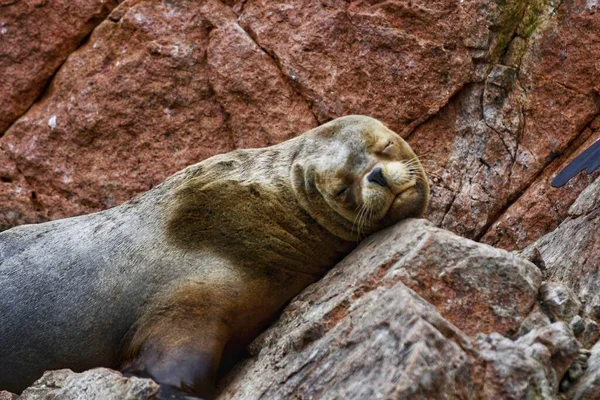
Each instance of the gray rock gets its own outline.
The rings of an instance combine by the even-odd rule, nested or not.
[[[571,365],[578,355],[579,345],[566,324],[560,322],[542,328],[534,329],[523,337],[514,342],[495,333],[488,336],[481,335],[475,340],[480,356],[486,364],[481,398],[492,399],[528,399],[535,398],[550,399],[556,397],[560,381],[567,369]]]
[[[19,396],[19,400],[45,400],[49,399],[72,400],[145,400],[156,399],[160,386],[151,380],[134,377],[126,378],[119,372],[105,368],[97,368],[80,373],[76,373],[68,369],[59,370],[47,372],[30,387]]]
[[[408,220],[364,240],[359,249],[347,257],[331,274],[342,274],[365,284],[374,280],[368,275],[401,281],[435,307],[443,317],[467,334],[473,336],[479,332],[488,333],[495,332],[511,335],[516,333],[524,319],[534,307],[541,282],[541,273],[535,265],[508,252],[469,240],[442,229],[437,228],[425,220]]]
[[[574,316],[569,324],[573,332],[576,337],[583,333],[585,329],[585,323],[583,319],[578,315]]]
[[[582,342],[585,348],[591,348],[600,338],[600,327],[595,321],[585,317],[584,322],[584,329],[582,337]]]
[[[542,309],[549,318],[553,321],[571,321],[573,317],[579,314],[581,308],[581,304],[577,299],[573,292],[569,288],[564,285],[552,282],[546,282],[539,288],[539,298]]]
[[[521,325],[518,332],[516,336],[519,337],[523,336],[537,328],[541,328],[547,326],[551,324],[551,322],[547,315],[538,310],[534,310],[527,316]],[[583,330],[583,322],[582,324],[582,332]]]
[[[487,305],[517,303],[517,288],[526,288],[527,306],[515,305],[505,315],[520,316],[507,319],[513,324],[522,321],[531,309],[541,280],[539,271],[534,265],[491,247],[475,243],[436,228],[423,220],[406,221],[368,239],[324,278],[307,289],[286,308],[278,322],[256,340],[251,347],[252,357],[239,364],[220,384],[220,399],[285,399],[289,398],[350,399],[374,399],[407,398],[414,399],[551,398],[557,395],[560,379],[577,355],[579,346],[568,325],[562,322],[535,328],[515,342],[497,333],[481,334],[473,341],[448,321],[488,320],[487,325],[463,325],[468,328],[495,325],[488,323],[499,317],[496,311],[473,307],[472,297]],[[441,313],[421,297],[427,296],[440,304]],[[444,307],[441,298],[453,307]]]
[[[591,353],[587,361],[587,368],[584,372],[583,375],[571,389],[568,394],[568,398],[575,400],[581,400],[596,399],[600,398],[600,343],[596,343],[591,350]]]
[[[600,322],[600,276],[598,272],[600,265],[600,182],[598,179],[584,190],[569,210],[569,217],[563,221],[557,229],[539,239],[528,247],[523,253],[531,252],[533,248],[537,248],[541,254],[547,270],[547,277],[550,282],[559,283],[569,288],[583,304],[583,312],[582,316]],[[590,332],[594,331],[591,326]]]

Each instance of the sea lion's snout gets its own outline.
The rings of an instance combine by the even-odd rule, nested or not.
[[[388,184],[385,178],[383,173],[383,169],[381,167],[377,166],[368,174],[367,179],[369,182],[377,184],[383,187],[388,187]]]

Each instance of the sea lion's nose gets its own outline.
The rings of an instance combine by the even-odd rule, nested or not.
[[[367,181],[375,183],[381,185],[379,186],[388,187],[387,182],[383,174],[383,171],[381,167],[375,167],[369,174],[367,177]]]

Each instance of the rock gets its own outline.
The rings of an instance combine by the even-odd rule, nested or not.
[[[547,188],[550,176],[587,139],[597,136],[599,107],[595,97],[600,83],[595,63],[600,53],[600,46],[589,33],[600,29],[595,7],[582,0],[565,3],[554,0],[543,2],[478,0],[467,2],[444,1],[380,2],[239,1],[163,2],[128,0],[119,5],[62,66],[41,98],[0,139],[0,229],[96,211],[116,205],[152,187],[176,170],[214,154],[240,147],[263,146],[290,138],[324,121],[349,112],[376,116],[406,137],[423,159],[432,181],[432,199],[429,216],[436,224],[465,236],[509,249],[520,249],[557,226],[566,216],[567,208],[589,180],[580,177],[561,191]],[[97,1],[80,5],[76,1],[70,10],[86,8],[55,37],[80,38],[117,3],[109,0],[99,14]],[[34,46],[26,24],[10,50]],[[56,68],[55,58],[41,51],[29,54]],[[33,12],[29,18],[52,26],[54,14],[46,21]],[[9,102],[0,102],[3,115],[10,115]],[[20,68],[17,73],[29,76],[35,68]],[[9,0],[11,8],[26,6]],[[82,31],[80,21],[90,21]]]
[[[419,295],[403,283],[407,281],[427,295],[428,285],[439,286],[436,291],[449,293],[452,286],[445,282],[448,271],[434,268],[437,261],[450,270],[461,270],[464,286],[468,280],[482,279],[481,284],[496,285],[477,270],[471,275],[466,271],[484,269],[476,253],[489,262],[492,249],[445,232],[421,220],[408,220],[367,239],[350,255],[321,280],[308,288],[291,302],[277,322],[250,346],[252,357],[242,362],[220,384],[220,400],[261,398],[280,399],[296,396],[303,398],[503,398],[509,392],[517,398],[556,396],[560,379],[577,355],[579,346],[567,324],[561,322],[535,329],[515,341],[506,338],[497,333],[481,334],[473,341],[448,321]],[[493,255],[515,265],[496,275],[498,282],[516,280],[510,274],[519,275],[518,262],[508,253],[499,251]],[[416,270],[428,270],[438,279],[418,284]],[[471,303],[464,302],[462,311],[486,320],[485,309],[474,311]],[[452,260],[460,248],[470,254],[461,260]],[[452,298],[457,315],[462,293],[457,293]],[[523,268],[538,272],[535,266],[521,260]],[[475,260],[468,268],[460,269],[466,260]],[[445,257],[435,251],[441,248],[447,249]],[[511,299],[515,294],[503,293]]]
[[[585,348],[591,348],[600,338],[600,328],[598,324],[593,319],[586,318],[584,321],[584,329],[581,341]]]
[[[9,391],[0,391],[0,400],[15,400],[19,397],[16,394],[8,392]]]
[[[549,352],[551,360],[550,366],[555,372],[557,381],[561,380],[565,373],[578,356],[581,346],[574,337],[572,332],[567,324],[563,322],[558,322],[551,325],[534,330],[514,342],[526,352],[532,351],[533,355],[537,351],[538,345],[543,345]]]
[[[600,343],[597,343],[592,349],[589,357],[587,360],[587,368],[577,382],[571,389],[568,394],[569,399],[578,400],[596,399],[600,397]]]
[[[589,58],[590,54],[600,55],[600,44],[589,36],[590,29],[599,29],[600,25],[595,4],[581,0],[567,3],[553,2],[531,2],[531,6],[553,9],[550,14],[539,12],[523,19],[531,21],[533,30],[525,45],[515,43],[520,49],[518,79],[524,100],[513,104],[523,117],[522,125],[517,141],[519,150],[515,154],[515,167],[510,170],[510,178],[516,185],[516,191],[509,196],[508,208],[502,211],[493,226],[483,236],[483,242],[507,249],[522,249],[546,233],[556,228],[567,216],[567,210],[584,188],[600,174],[589,177],[579,176],[559,190],[548,186],[552,178],[563,166],[600,136],[596,126],[590,124],[600,112],[596,99],[600,77],[597,73],[592,79],[585,78],[593,69],[593,58]],[[536,177],[534,171],[540,172],[540,168],[546,168],[540,176]],[[531,29],[521,29],[525,32]]]
[[[600,328],[598,324],[593,320],[588,318],[583,318],[578,315],[576,315],[569,324],[575,336],[582,344],[585,349],[591,348],[600,338]]]
[[[578,354],[579,345],[566,324],[559,322],[546,327],[535,329],[514,342],[495,333],[486,337],[482,335],[478,337],[476,343],[480,356],[486,363],[485,376],[483,380],[482,398],[509,398],[514,399],[537,398],[549,399],[556,397],[561,378],[576,358]]]
[[[362,3],[347,4],[343,2],[333,1],[326,4],[301,0],[274,2],[265,0],[246,3],[240,16],[240,22],[258,44],[277,60],[283,72],[310,104],[320,122],[347,114],[367,114],[381,119],[398,131],[443,106],[474,75],[470,47],[487,48],[489,38],[488,23],[483,8],[486,1],[467,3],[439,2],[433,5],[425,1],[417,1],[410,4],[398,2],[376,4]]]
[[[504,334],[514,334],[534,305],[538,289],[541,284],[541,274],[534,265],[504,251],[470,241],[438,228],[423,220],[409,220],[363,241],[360,251],[355,252],[344,260],[344,265],[359,265],[367,271],[376,267],[379,275],[371,278],[363,277],[365,283],[388,276],[401,281],[435,307],[448,320],[470,336],[479,332],[490,333],[494,331]]]
[[[483,237],[481,241],[506,249],[522,249],[545,234],[557,228],[560,223],[568,216],[568,209],[580,193],[600,175],[600,170],[590,175],[583,173],[573,178],[563,188],[557,189],[550,186],[552,179],[565,166],[594,142],[600,138],[600,130],[593,131],[585,128],[572,145],[565,151],[565,155],[552,161],[544,171],[510,207],[500,217]]]
[[[445,318],[469,335],[474,335],[478,332],[490,333],[494,331],[504,334],[514,334],[534,305],[538,289],[541,284],[541,273],[534,265],[507,252],[464,239],[421,220],[406,221],[392,229],[367,239],[361,244],[362,251],[353,253],[345,259],[345,263],[355,265],[377,265],[382,274],[393,275],[438,309]]]
[[[585,189],[570,208],[568,218],[555,230],[539,239],[528,247],[527,252],[532,248],[537,248],[544,260],[547,270],[548,280],[568,287],[583,304],[583,312],[582,316],[600,323],[600,281],[597,271],[600,258],[600,179],[596,181]],[[589,332],[596,331],[595,327],[590,325]],[[591,344],[588,339],[587,344]]]
[[[576,337],[583,333],[585,329],[585,323],[583,319],[578,315],[575,315],[569,324],[573,332]]]
[[[546,282],[539,288],[539,299],[542,309],[549,318],[553,321],[571,321],[575,316],[579,314],[581,308],[581,304],[577,299],[572,291],[567,287],[563,285],[551,282]]]
[[[259,147],[285,140],[314,127],[317,123],[305,100],[298,96],[273,61],[239,26],[234,11],[215,0],[203,2],[160,2],[129,0],[117,7],[106,21],[99,25],[85,44],[70,56],[55,76],[46,94],[0,138],[0,229],[23,223],[30,223],[96,211],[114,206],[156,185],[172,173],[212,155],[232,150],[236,147]]]
[[[26,111],[41,93],[56,70],[77,47],[98,23],[102,21],[117,4],[118,0],[54,0],[50,2],[41,0],[27,1],[15,1],[7,0],[0,3],[2,10],[0,17],[0,70],[2,74],[0,81],[0,136],[20,116]]]
[[[542,2],[529,2],[524,13],[511,15],[520,20],[515,40],[505,39],[505,51],[497,62],[487,66],[481,79],[466,85],[434,116],[416,128],[408,139],[418,154],[426,154],[425,167],[433,180],[432,200],[429,216],[434,223],[461,235],[481,240],[489,244],[511,250],[520,249],[556,227],[566,216],[566,210],[590,180],[583,178],[560,190],[549,188],[549,175],[558,170],[559,165],[550,163],[564,152],[568,154],[584,143],[576,138],[593,134],[585,128],[600,112],[596,98],[600,75],[593,73],[595,61],[600,54],[600,44],[588,33],[600,28],[600,22],[593,8],[587,7],[584,0],[565,3],[556,1]],[[502,24],[502,32],[510,31],[509,24]],[[520,2],[504,3],[518,9]]]
[[[19,396],[19,400],[41,400],[50,399],[73,400],[146,400],[155,399],[159,391],[159,386],[151,380],[134,377],[126,378],[120,373],[106,368],[97,368],[80,373],[76,373],[70,370],[66,369],[47,372],[30,387]]]
[[[551,324],[551,322],[547,315],[539,311],[539,307],[537,305],[534,309],[523,321],[515,337],[520,337],[525,335],[532,331],[532,330],[542,328]],[[583,332],[583,322],[580,324],[582,325],[581,329]],[[570,325],[572,330],[574,331],[574,328]]]
[[[233,136],[235,148],[258,147],[278,143],[317,125],[317,121],[310,111],[307,102],[294,91],[271,58],[255,44],[245,31],[232,18],[218,23],[218,29],[212,30],[207,51],[207,62],[210,69],[210,81],[216,97],[230,119],[228,128]]]
[[[232,383],[228,385],[220,399],[289,398],[293,393],[304,398],[320,395],[330,398],[417,398],[442,392],[451,397],[465,397],[474,389],[467,373],[478,366],[467,356],[472,352],[467,337],[442,318],[434,309],[401,283],[397,283],[387,288],[378,288],[362,293],[359,287],[344,287],[346,293],[339,297],[329,291],[322,294],[338,297],[316,306],[310,304],[314,291],[302,295],[284,315],[276,328],[262,338],[264,345],[256,361],[245,365]],[[269,379],[257,379],[259,375]],[[319,291],[319,284],[314,290]]]
[[[583,377],[584,372],[587,367],[587,362],[581,362],[578,360],[575,361],[567,371],[567,376],[569,380],[569,381],[574,382],[578,380],[582,375]]]

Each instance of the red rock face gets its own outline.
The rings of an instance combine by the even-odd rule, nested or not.
[[[1,107],[0,118],[0,136],[17,118],[23,114],[40,94],[48,81],[56,70],[98,23],[102,21],[117,4],[117,0],[21,0],[2,0],[0,4],[0,100]]]
[[[340,1],[160,2],[129,0],[120,5],[61,67],[43,96],[0,137],[0,228],[101,210],[120,203],[154,186],[175,171],[217,153],[240,147],[259,147],[283,141],[337,116],[356,113],[375,116],[406,137],[423,160],[433,182],[429,218],[436,224],[460,234],[510,249],[521,248],[560,224],[569,206],[590,179],[581,177],[563,189],[550,189],[548,180],[588,137],[596,137],[592,119],[600,113],[600,39],[591,33],[600,31],[597,5],[581,0],[567,3],[481,0],[465,2],[439,1],[344,2]],[[17,100],[17,79],[11,79],[2,111],[7,116]],[[77,33],[67,30],[63,35],[76,44]],[[27,52],[23,63],[38,60]]]
[[[485,80],[468,86],[432,119],[417,128],[409,140],[418,153],[425,153],[425,163],[434,183],[429,217],[437,224],[465,236],[477,239],[508,249],[521,248],[557,226],[564,217],[569,206],[590,180],[583,177],[563,189],[550,189],[549,182],[560,165],[551,161],[564,152],[569,154],[592,133],[584,129],[600,111],[598,92],[600,81],[598,59],[600,43],[590,32],[600,29],[600,20],[595,13],[597,7],[581,1],[562,4],[558,9],[551,4],[538,9],[533,3],[526,11],[503,55],[497,64],[487,68]]]
[[[288,84],[272,61],[235,22],[236,17],[232,10],[217,3],[160,3],[140,1],[125,3],[95,30],[89,41],[69,58],[57,74],[43,99],[16,122],[0,141],[1,157],[6,161],[0,164],[2,210],[0,224],[4,227],[27,222],[35,222],[95,211],[114,206],[152,187],[177,170],[215,154],[229,151],[239,146],[258,147],[288,139],[316,125],[314,117],[306,104]]]
[[[442,105],[472,77],[472,62],[468,48],[464,44],[466,38],[482,41],[478,37],[485,28],[484,15],[475,5],[459,5],[442,2],[416,2],[408,6],[399,2],[376,4],[357,2],[349,5],[343,1],[319,2],[295,1],[259,1],[246,4],[240,17],[241,24],[264,50],[273,56],[300,93],[309,101],[320,122],[347,114],[368,114],[384,121],[398,132],[408,124]]]
[[[590,145],[600,138],[600,129],[593,132],[589,128],[583,131],[575,141],[584,143],[582,144],[574,143],[571,147],[577,148],[577,151],[554,160],[523,193],[502,215],[491,227],[489,231],[480,240],[497,247],[512,249],[521,249],[547,233],[553,231],[568,215],[569,207],[583,190],[600,175],[600,170],[591,175],[581,174],[571,180],[563,188],[557,189],[552,187],[548,184],[556,174],[574,158]]]
[[[516,161],[525,160],[520,168],[513,168],[511,177],[513,182],[508,204],[514,202],[484,236],[483,241],[509,249],[523,248],[544,234],[553,230],[567,215],[567,210],[581,192],[598,174],[589,177],[581,175],[559,190],[548,186],[554,174],[559,172],[568,162],[600,136],[597,122],[592,122],[600,112],[600,65],[598,61],[600,54],[600,38],[589,33],[600,30],[599,6],[592,2],[576,1],[562,4],[555,15],[542,26],[539,33],[531,38],[529,49],[522,58],[519,80],[524,88],[525,101],[523,105],[524,118]],[[563,153],[567,156],[553,161],[556,156]],[[575,155],[568,157],[575,150]]]

